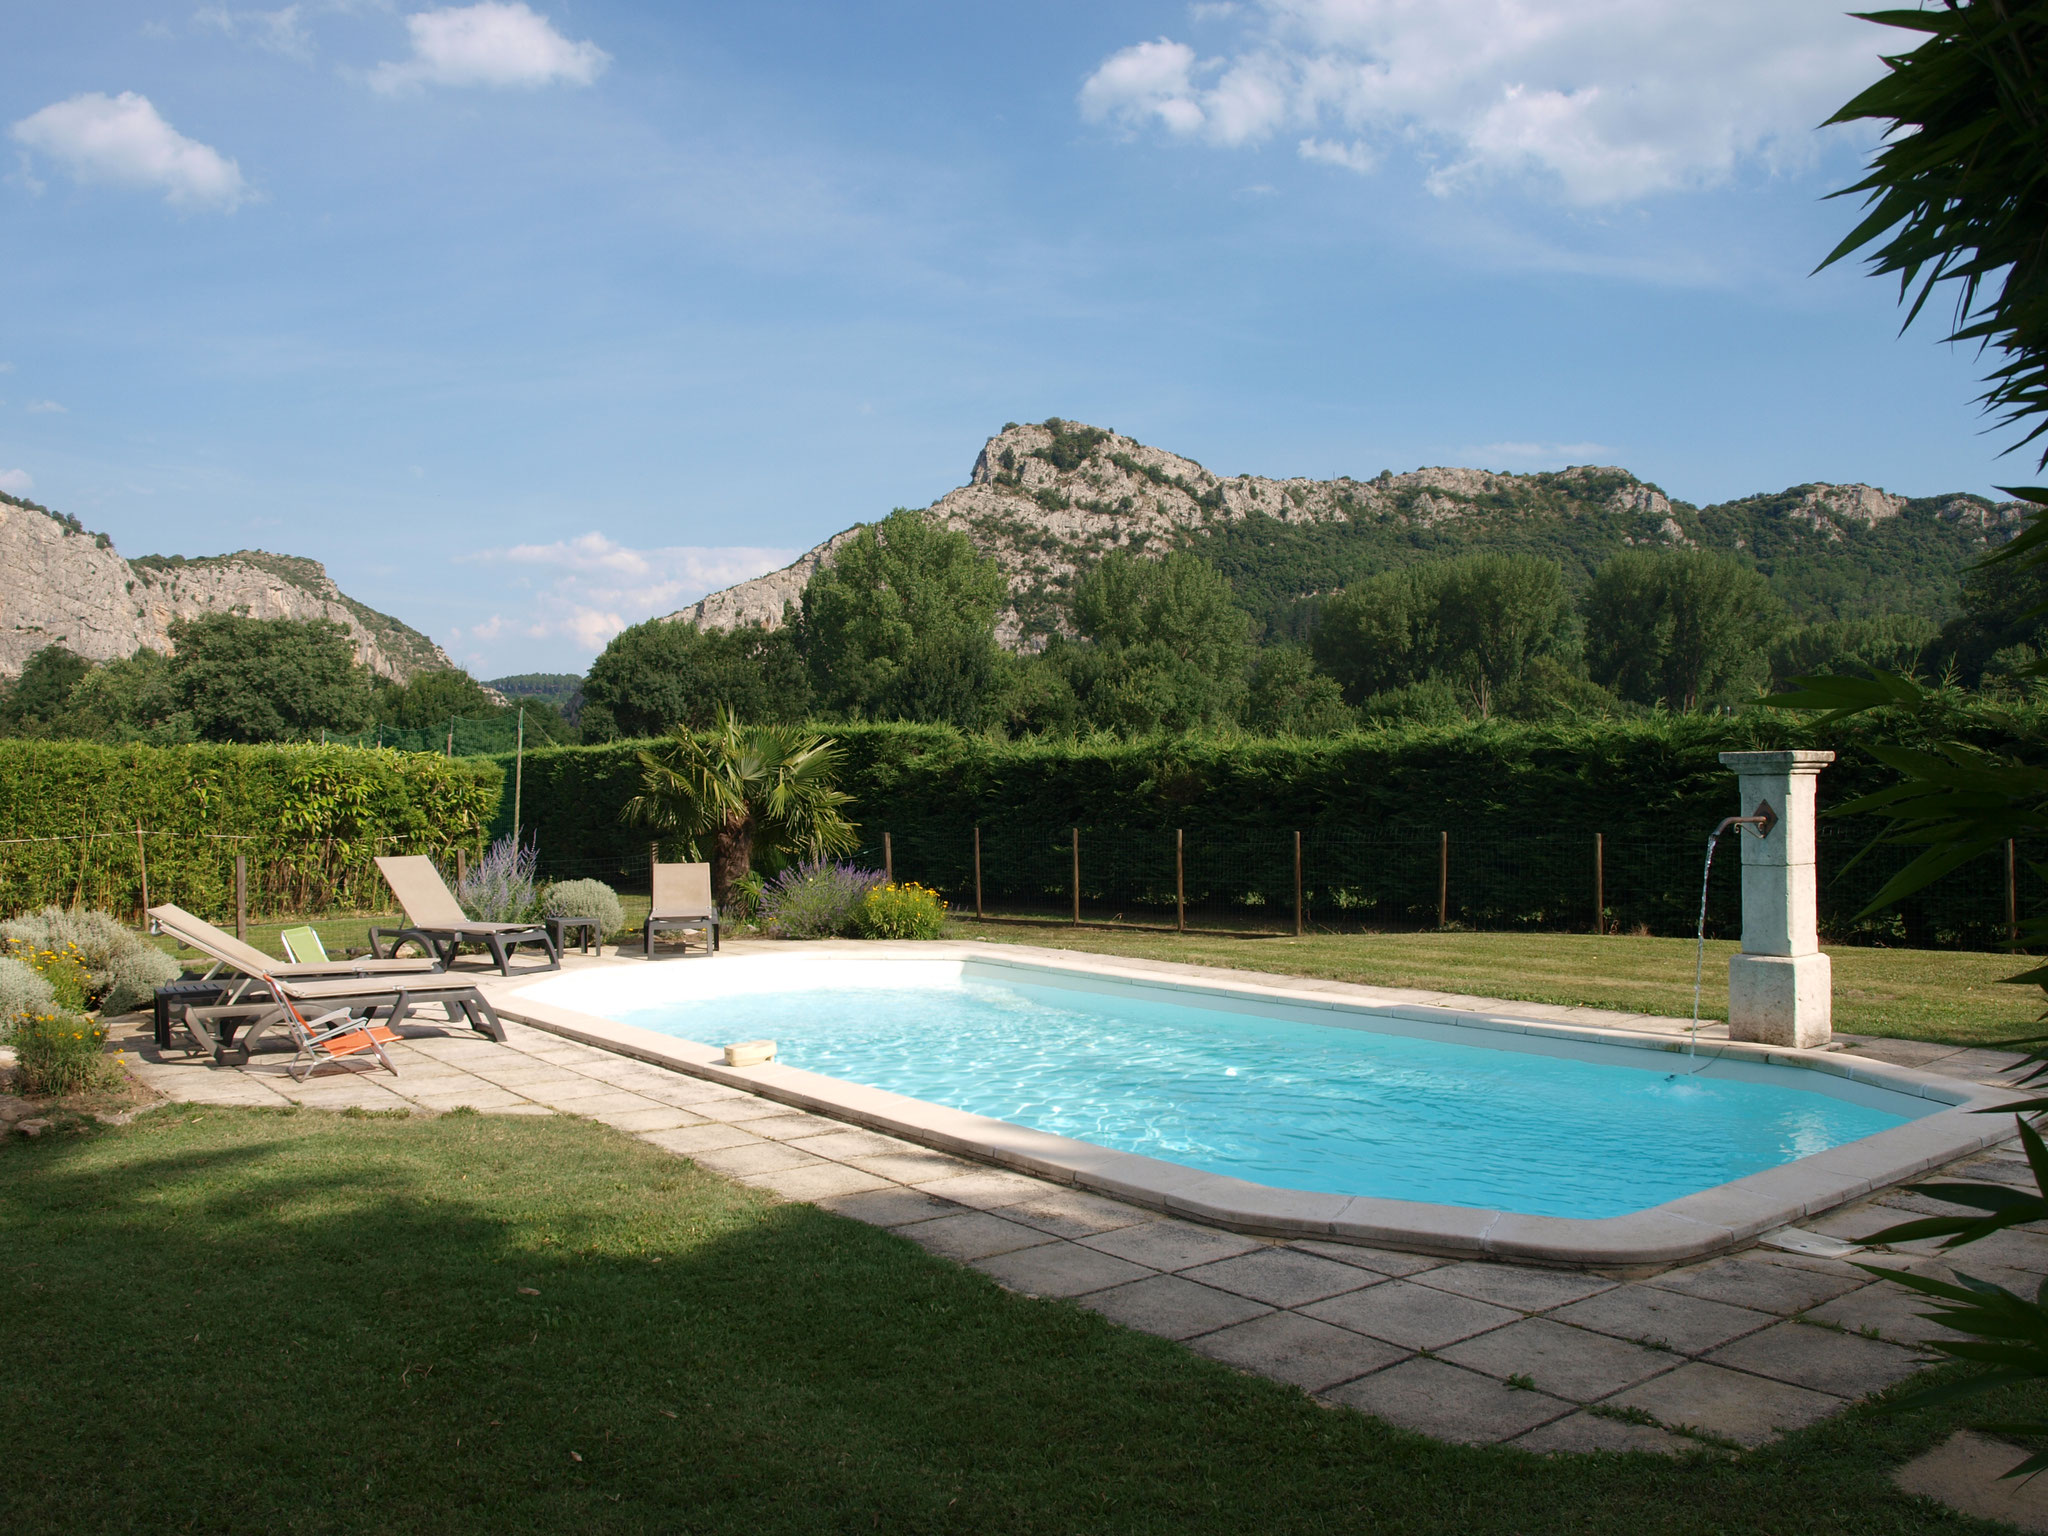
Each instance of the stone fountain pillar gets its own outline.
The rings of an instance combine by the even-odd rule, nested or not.
[[[1719,760],[1738,775],[1741,816],[1763,815],[1769,824],[1763,828],[1739,828],[1741,848],[1742,951],[1730,960],[1730,1038],[1797,1048],[1819,1048],[1831,1040],[1831,966],[1818,944],[1815,791],[1818,772],[1835,759],[1832,751],[1787,751],[1722,752]]]

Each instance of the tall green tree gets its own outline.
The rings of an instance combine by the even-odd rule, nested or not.
[[[1235,723],[1245,694],[1250,653],[1250,619],[1237,605],[1227,579],[1200,558],[1180,551],[1152,561],[1120,549],[1111,553],[1077,583],[1073,601],[1074,622],[1087,643],[1048,648],[1048,660],[1061,667],[1075,695],[1082,718],[1095,727],[1133,734]]]
[[[1778,684],[1788,684],[1793,677],[1828,672],[1842,672],[1867,675],[1885,671],[1910,675],[1921,669],[1935,647],[1938,634],[1935,624],[1921,616],[1895,614],[1806,625],[1782,633],[1770,646],[1771,675]]]
[[[1316,661],[1342,684],[1346,698],[1356,704],[1380,694],[1437,681],[1457,690],[1482,717],[1519,689],[1533,659],[1558,650],[1569,618],[1560,569],[1555,561],[1533,556],[1478,553],[1380,573],[1333,596],[1322,607],[1310,642]]]
[[[234,614],[210,614],[197,619],[172,623],[171,685],[180,710],[188,712],[201,739],[238,742],[304,740],[322,731],[354,732],[375,722],[375,693],[370,673],[355,662],[353,639],[345,626],[322,620],[256,619]]]
[[[1360,721],[1356,711],[1345,703],[1337,681],[1319,669],[1306,647],[1289,643],[1263,647],[1254,663],[1242,723],[1250,730],[1269,735],[1326,736],[1354,729]]]
[[[21,675],[0,701],[0,731],[14,735],[46,735],[64,708],[72,692],[91,670],[91,663],[59,643],[40,648],[28,658]]]
[[[196,739],[196,726],[190,714],[180,708],[172,681],[170,657],[145,646],[128,658],[116,659],[93,668],[72,690],[60,715],[52,724],[53,734],[69,738],[111,742],[139,741],[154,745],[167,745]]]
[[[729,631],[702,630],[694,623],[655,619],[630,627],[614,637],[592,666],[583,686],[585,734],[591,740],[658,735],[679,724],[695,730],[712,727],[721,708],[752,721],[786,723],[804,719],[810,708],[810,681],[788,626],[772,630],[758,624],[740,625]]]
[[[1743,686],[1764,682],[1764,648],[1782,624],[1781,607],[1763,576],[1733,558],[1702,550],[1660,551],[1633,550],[1616,555],[1597,572],[1583,599],[1586,661],[1591,678],[1626,700],[1686,711],[1736,696]]]
[[[822,712],[857,718],[941,722],[972,728],[987,722],[1000,708],[1001,655],[994,637],[995,618],[1008,596],[1007,582],[996,562],[978,555],[969,539],[920,511],[899,508],[879,523],[865,527],[812,576],[804,591],[795,635]]]
[[[408,729],[423,729],[442,726],[454,717],[479,717],[494,714],[499,707],[479,683],[460,667],[417,672],[403,684],[387,683],[379,687],[378,716],[382,723]]]
[[[734,883],[746,875],[759,858],[771,870],[792,859],[851,851],[857,844],[856,829],[845,814],[852,798],[833,785],[844,755],[833,740],[785,725],[743,726],[729,710],[719,708],[712,729],[700,735],[678,725],[654,748],[637,753],[642,773],[641,790],[623,807],[623,819],[688,841],[690,857],[710,860],[714,899],[724,906]]]

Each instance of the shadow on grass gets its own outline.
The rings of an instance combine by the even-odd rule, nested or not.
[[[803,1205],[779,1205],[586,1122],[454,1115],[386,1121],[294,1112],[172,1108],[116,1129],[0,1148],[0,1293],[7,1365],[0,1379],[0,1502],[10,1531],[1444,1532],[1921,1531],[1932,1510],[1890,1489],[1887,1470],[1967,1419],[1965,1411],[1883,1420],[1858,1412],[1742,1458],[1536,1457],[1435,1445],[1110,1324],[1077,1306],[1016,1297],[899,1239]]]

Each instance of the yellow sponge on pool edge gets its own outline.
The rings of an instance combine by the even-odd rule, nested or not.
[[[776,1051],[776,1043],[772,1040],[758,1040],[727,1045],[724,1049],[725,1064],[734,1067],[752,1066],[772,1062]]]

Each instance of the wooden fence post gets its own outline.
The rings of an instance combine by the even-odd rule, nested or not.
[[[514,852],[518,852],[520,841],[523,782],[523,705],[519,709],[515,755],[515,790],[513,832]]]
[[[1079,925],[1081,903],[1078,828],[1071,828],[1072,874],[1072,919],[1075,924]]]
[[[892,841],[891,834],[885,830],[882,835],[885,883],[893,884],[893,862]]]
[[[236,853],[234,873],[236,936],[239,941],[247,943],[248,908],[247,895],[247,858],[245,853]]]
[[[1595,833],[1595,918],[1594,933],[1605,935],[1604,902],[1604,833]]]
[[[2016,940],[2019,936],[2019,929],[2017,911],[2017,885],[2016,840],[2008,839],[2006,845],[2006,912],[2009,937]]]
[[[977,823],[973,830],[974,875],[975,907],[977,919],[984,917],[983,902],[981,840],[981,828]]]
[[[1448,915],[1448,881],[1449,835],[1446,829],[1440,833],[1439,874],[1439,929],[1447,927]]]
[[[466,882],[467,866],[466,849],[459,847],[455,850],[457,883],[458,889]]]
[[[142,922],[146,931],[147,926],[147,910],[150,904],[148,887],[146,853],[144,846],[144,834],[141,820],[138,816],[135,829],[140,876]]]
[[[1176,828],[1176,880],[1177,902],[1177,932],[1185,933],[1185,889],[1184,866],[1184,829]]]
[[[1301,832],[1297,830],[1293,833],[1294,849],[1294,936],[1301,937],[1304,932],[1303,876],[1303,845]]]

